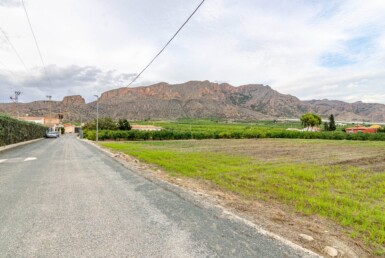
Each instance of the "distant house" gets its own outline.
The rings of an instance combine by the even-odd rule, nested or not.
[[[65,133],[75,133],[75,126],[71,124],[66,124],[62,125],[64,126]]]
[[[150,125],[132,125],[132,128],[130,129],[134,130],[149,131],[159,131],[163,129],[162,127],[158,127]]]
[[[374,128],[378,130],[379,128],[380,130],[381,126],[376,124],[372,125],[371,124],[370,128]]]
[[[302,132],[307,132],[305,131],[310,132],[320,132],[321,130],[320,128],[316,127],[307,127],[300,130]]]
[[[300,129],[296,128],[288,128],[285,130],[290,131],[300,131]]]
[[[38,124],[44,125],[45,124],[45,120],[44,117],[32,117],[26,116],[24,117],[18,117],[19,120],[22,120],[35,123]]]
[[[59,125],[61,123],[59,118],[49,117],[45,117],[44,120],[44,125],[51,127],[55,127]]]
[[[356,125],[356,126],[348,128],[345,129],[346,133],[377,133],[378,128],[367,127],[359,125]]]

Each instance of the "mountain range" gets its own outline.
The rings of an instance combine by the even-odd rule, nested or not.
[[[100,117],[126,118],[130,120],[148,120],[190,118],[217,118],[241,120],[287,118],[298,118],[303,114],[309,112],[316,113],[325,118],[334,113],[336,120],[351,121],[385,121],[385,105],[381,104],[357,102],[353,103],[327,99],[302,101],[296,97],[279,93],[270,87],[259,84],[252,84],[235,87],[225,83],[220,84],[207,81],[191,81],[180,84],[157,83],[153,85],[133,88],[124,87],[104,92],[99,99],[99,109]],[[64,121],[85,121],[95,117],[96,109],[96,101],[87,103],[80,95],[64,97],[63,101],[36,101],[28,103],[0,103],[0,111],[13,115],[27,116],[56,116],[60,113],[64,115]]]

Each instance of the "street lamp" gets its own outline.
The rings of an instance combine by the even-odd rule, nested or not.
[[[96,128],[96,142],[98,142],[98,116],[99,118],[98,109],[98,99],[99,99],[98,95],[94,95],[94,97],[96,97],[97,101],[96,99],[97,111]]]

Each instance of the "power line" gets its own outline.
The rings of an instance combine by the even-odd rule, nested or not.
[[[22,64],[27,72],[29,73],[29,70],[25,64],[23,60],[12,43],[3,29],[0,28],[0,30],[11,47],[14,53],[15,53],[19,60]]]
[[[165,49],[177,35],[188,22],[192,17],[198,10],[205,1],[206,0],[202,0],[202,1],[192,13],[188,18],[177,31],[172,37],[166,44],[159,52],[149,63],[133,80],[129,83],[127,87],[128,87],[137,80],[140,76],[155,60]]]
[[[21,0],[23,8],[25,12],[30,29],[33,36],[38,53],[43,67],[45,73],[48,79],[51,86],[52,88],[52,85],[51,80],[47,72],[45,64],[41,53],[40,48],[37,41],[34,31],[31,24],[27,10],[24,3],[24,0]]]

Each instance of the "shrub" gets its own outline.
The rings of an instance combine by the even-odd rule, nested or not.
[[[0,146],[12,144],[25,141],[36,139],[44,137],[47,128],[41,125],[33,123],[18,120],[4,115],[0,115]]]
[[[341,140],[359,140],[363,141],[367,140],[376,141],[385,141],[385,134],[381,133],[373,134],[366,134],[362,133],[356,134],[350,134],[342,132],[310,132],[288,131],[281,129],[259,128],[258,127],[245,130],[229,130],[225,127],[223,127],[223,131],[218,130],[212,131],[202,127],[201,129],[194,131],[179,129],[166,129],[159,131],[147,131],[131,130],[127,131],[111,130],[103,130],[99,131],[99,140],[129,140],[133,141],[152,140],[171,140],[194,139],[229,139],[252,138],[281,138],[304,139],[318,139]],[[95,130],[84,130],[84,137],[91,140],[95,140]]]

